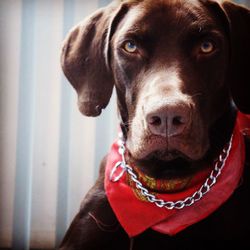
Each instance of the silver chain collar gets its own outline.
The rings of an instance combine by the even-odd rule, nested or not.
[[[122,158],[122,160],[117,162],[111,171],[110,176],[110,181],[115,182],[119,181],[122,176],[126,171],[130,176],[132,181],[135,183],[136,187],[141,193],[149,202],[154,203],[158,207],[162,208],[163,207],[170,210],[173,209],[181,209],[192,205],[196,202],[200,200],[205,194],[209,192],[212,186],[217,182],[217,178],[220,176],[221,172],[224,167],[226,160],[230,152],[232,145],[232,135],[228,144],[222,151],[218,158],[214,164],[214,168],[205,182],[200,188],[200,189],[193,193],[193,195],[188,197],[183,200],[173,201],[164,201],[163,199],[159,199],[153,194],[149,192],[149,190],[142,185],[133,169],[126,163],[125,158],[126,147],[125,146],[125,142],[122,134],[120,134],[118,143],[119,147],[118,151]],[[120,172],[115,176],[115,172],[120,168]]]

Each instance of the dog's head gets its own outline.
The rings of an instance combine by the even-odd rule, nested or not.
[[[150,0],[129,0],[120,2],[116,2],[96,12],[81,23],[71,31],[64,44],[62,55],[62,65],[65,75],[78,93],[78,103],[80,111],[86,116],[98,116],[107,105],[114,85],[117,91],[118,103],[122,125],[126,135],[126,142],[131,158],[138,163],[157,162],[158,167],[169,162],[177,162],[181,158],[188,162],[196,162],[204,159],[212,147],[211,134],[219,120],[230,110],[232,98],[240,111],[250,113],[250,99],[247,95],[247,84],[250,84],[250,69],[248,61],[250,57],[250,11],[245,8],[230,2],[223,2],[204,0],[194,0],[190,1],[180,0],[171,1],[167,0],[156,1]],[[227,125],[222,123],[222,127]]]

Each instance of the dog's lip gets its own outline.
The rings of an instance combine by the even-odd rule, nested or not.
[[[190,175],[197,170],[195,166],[193,161],[188,158],[180,156],[170,160],[162,159],[160,159],[155,156],[151,155],[150,159],[136,160],[135,161],[135,165],[141,169],[144,172],[150,176],[159,179],[167,179],[186,177]]]
[[[193,161],[186,155],[180,151],[176,150],[163,150],[165,151],[159,150],[157,150],[149,154],[146,158],[147,159],[157,158],[157,159],[168,162],[177,159],[182,159],[189,162]]]
[[[138,154],[140,155],[135,154],[128,149],[129,155],[133,158],[138,161],[146,161],[150,160],[157,159],[161,161],[167,162],[172,161],[176,159],[182,159],[188,162],[198,161],[202,159],[204,156],[197,158],[194,159],[180,150],[176,149],[169,150],[165,148],[161,149],[157,149],[152,151],[148,151],[147,153]]]
[[[146,137],[145,135],[145,139],[135,143],[131,138],[128,138],[126,145],[128,150],[133,158],[137,160],[146,160],[152,158],[152,156],[166,161],[172,160],[179,157],[183,158],[189,161],[198,161],[204,157],[208,150],[210,144],[205,144],[205,142],[201,140],[199,141],[195,140],[196,142],[195,144],[191,141],[185,138],[176,137],[168,140],[161,138],[155,137]]]
[[[193,164],[193,160],[188,157],[180,152],[176,151],[170,151],[172,152],[168,152],[164,155],[160,157],[155,154],[152,155],[151,158],[152,161],[156,161],[162,164],[159,165],[162,165],[163,171],[170,171],[174,170],[179,172],[180,171],[185,171],[191,168]]]
[[[155,161],[155,160],[163,163],[163,162],[167,164],[172,163],[177,160],[180,161],[180,160],[189,164],[190,164],[195,161],[197,161],[197,159],[192,159],[180,151],[176,150],[156,150],[152,152],[151,152],[144,157],[142,158],[137,158],[133,156],[129,150],[129,155],[137,161],[147,162],[148,161]]]

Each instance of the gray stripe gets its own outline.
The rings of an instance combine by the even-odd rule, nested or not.
[[[68,202],[69,168],[69,160],[70,156],[69,154],[70,150],[69,146],[70,140],[70,123],[71,109],[70,111],[72,95],[71,94],[72,88],[65,78],[63,77],[62,81],[61,92],[61,106],[60,123],[61,127],[60,129],[59,152],[58,182],[57,205],[56,232],[56,245],[60,244],[61,241],[67,229],[68,225]],[[68,32],[72,27],[74,23],[74,10],[75,0],[64,0],[63,26],[63,37],[65,37]]]
[[[21,36],[20,76],[20,81],[18,115],[17,146],[16,159],[16,171],[15,190],[14,213],[13,228],[12,249],[29,249],[30,233],[31,207],[32,177],[33,135],[35,111],[35,82],[34,59],[34,35],[35,11],[36,1],[32,0],[22,0],[22,13]]]
[[[101,7],[103,7],[107,5],[112,1],[110,0],[99,0],[98,2],[98,6]]]

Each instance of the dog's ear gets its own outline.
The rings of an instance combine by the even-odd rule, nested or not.
[[[111,71],[109,69],[109,42],[120,19],[126,11],[126,5],[121,5],[112,4],[99,10],[72,29],[64,42],[61,57],[61,64],[65,75],[77,92],[78,96],[78,106],[82,114],[89,116],[98,116],[107,105],[111,97],[114,83]]]
[[[250,113],[250,96],[249,92],[250,84],[250,10],[242,6],[233,3],[228,1],[222,2],[222,7],[226,13],[229,23],[230,28],[231,50],[231,60],[229,72],[229,76],[228,80],[230,84],[231,88],[232,96],[235,103],[239,110],[245,113]]]

